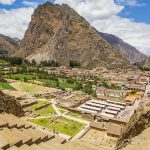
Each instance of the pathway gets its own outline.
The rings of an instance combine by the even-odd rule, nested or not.
[[[85,124],[89,125],[91,123],[88,121],[84,120],[73,117],[62,114],[62,117],[72,120]]]
[[[71,139],[71,141],[76,140],[74,139],[78,139],[84,134],[88,131],[89,127],[89,125],[85,126],[85,128],[81,130],[78,134]]]

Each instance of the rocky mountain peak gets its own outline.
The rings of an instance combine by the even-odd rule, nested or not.
[[[125,64],[129,65],[129,62],[119,54],[117,50],[111,46],[111,44],[98,34],[93,27],[91,27],[89,23],[74,10],[67,5],[66,4],[60,5],[57,4],[55,5],[49,2],[45,3],[45,4],[38,6],[33,15],[32,14],[32,19],[27,30],[23,39],[20,43],[19,48],[19,55],[30,60],[35,59],[38,64],[41,61],[56,60],[62,65],[69,65],[69,61],[78,61],[82,67],[95,67],[99,66],[110,67],[114,67],[118,66],[123,67]]]

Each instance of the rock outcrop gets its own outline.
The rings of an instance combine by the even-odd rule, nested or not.
[[[17,51],[18,39],[17,41],[14,39],[7,36],[1,35],[0,33],[0,56],[3,55],[10,55],[8,56],[13,55],[15,55],[13,54]]]
[[[142,62],[143,61],[147,58],[146,55],[145,55],[139,51],[134,47],[125,42],[118,37],[114,35],[106,33],[99,32],[101,36],[111,44],[114,48],[118,49],[121,55],[123,56],[132,63]]]
[[[125,58],[121,56],[115,48],[96,32],[94,28],[90,26],[88,22],[76,12],[66,4],[60,5],[57,4],[55,5],[49,2],[41,5],[37,8],[32,16],[32,19],[27,30],[23,39],[20,43],[19,48],[19,55],[30,60],[36,60],[37,63],[40,63],[40,61],[53,60],[57,61],[62,65],[69,65],[69,61],[78,61],[82,67],[95,67],[99,66],[106,67],[111,67],[115,68],[118,67],[122,68],[123,67],[127,67],[130,63]]]
[[[0,90],[0,113],[4,112],[12,114],[16,116],[20,117],[24,116],[24,112],[21,106],[16,100],[14,97],[9,96],[5,94]]]
[[[150,126],[150,102],[148,102],[142,105],[137,109],[135,113],[132,117],[127,125],[123,131],[122,134],[119,139],[117,145],[117,149],[129,149],[125,147],[127,146],[128,148],[128,146],[133,147],[131,146],[135,147],[134,146],[136,143],[138,148],[139,145],[140,149],[142,145],[140,145],[140,139],[134,143],[131,142],[135,140],[133,139],[138,136],[140,136],[140,134],[143,134],[145,130],[147,130]],[[147,138],[147,142],[149,142],[149,135]],[[144,144],[142,149],[144,150],[145,146]],[[130,148],[132,149],[134,148],[132,148]]]

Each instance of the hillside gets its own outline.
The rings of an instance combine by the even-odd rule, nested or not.
[[[19,48],[19,55],[30,60],[35,59],[37,63],[47,60],[54,60],[58,62],[62,65],[69,65],[70,60],[76,61],[80,63],[82,67],[95,67],[99,66],[115,68],[118,67],[125,67],[129,65],[129,62],[119,54],[117,50],[112,47],[105,39],[103,39],[87,21],[71,8],[67,5],[63,4],[64,5],[55,5],[49,2],[41,5],[37,8],[32,16],[32,19],[27,30],[23,39],[20,43]]]
[[[110,43],[114,48],[118,49],[121,55],[125,56],[127,60],[128,60],[132,63],[140,62],[144,61],[147,57],[142,53],[139,51],[134,47],[125,42],[116,36],[111,34],[105,33],[100,32],[100,35]]]
[[[148,102],[139,107],[135,113],[130,120],[130,121],[123,131],[121,136],[119,140],[118,141],[117,148],[120,149],[124,150],[133,149],[142,150],[140,149],[146,150],[146,146],[149,142],[149,138],[150,128],[149,130],[150,124],[150,102]]]
[[[14,39],[7,36],[5,36],[1,34],[0,35],[0,56],[3,55],[12,55],[16,52],[18,43],[19,42]]]

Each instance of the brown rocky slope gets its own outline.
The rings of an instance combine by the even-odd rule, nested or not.
[[[150,133],[150,101],[140,106],[130,120],[128,124],[124,129],[122,132],[122,134],[119,139],[117,145],[117,149],[127,150],[129,149],[131,150],[136,148],[138,150],[147,150],[147,145],[149,142],[149,134],[148,136],[145,134]],[[149,132],[147,132],[148,130]]]
[[[68,65],[71,60],[80,62],[82,67],[95,67],[99,66],[110,67],[125,67],[129,65],[129,61],[122,57],[117,50],[112,47],[108,42],[97,33],[93,27],[91,27],[89,23],[82,17],[78,14],[71,8],[67,5],[63,4],[64,5],[55,5],[49,2],[41,5],[37,8],[32,16],[32,19],[27,30],[23,39],[20,43],[19,48],[19,55],[30,60],[35,59],[38,64],[40,61],[51,60],[55,60],[62,65]]]
[[[5,94],[0,90],[0,113],[4,112],[12,114],[16,116],[20,117],[24,115],[24,112],[21,106],[16,100],[14,97],[9,96]]]

